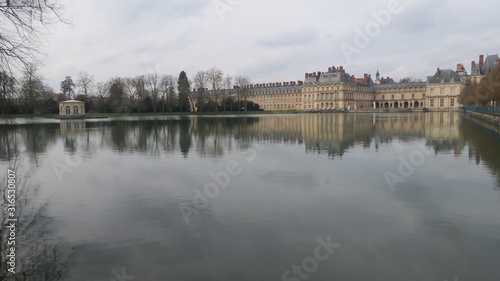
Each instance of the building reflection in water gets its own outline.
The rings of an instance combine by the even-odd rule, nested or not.
[[[86,128],[86,124],[85,120],[60,120],[60,130],[61,136],[66,136],[79,133],[85,130]]]
[[[278,116],[261,118],[251,129],[260,138],[273,142],[304,142],[307,153],[326,154],[331,158],[343,156],[348,149],[358,145],[367,148],[373,145],[378,148],[380,144],[391,142],[395,140],[404,141],[425,140],[427,145],[434,148],[435,153],[452,151],[459,156],[465,145],[459,131],[460,115],[454,112],[432,112],[425,114],[389,114],[385,115],[357,114],[308,114],[287,118]]]
[[[116,120],[104,122],[86,122],[82,120],[61,120],[59,130],[66,151],[90,157],[98,150],[107,148],[117,153],[139,153],[158,157],[180,153],[186,158],[194,153],[203,157],[217,158],[233,152],[247,149],[255,142],[272,145],[303,145],[306,153],[325,155],[332,159],[344,157],[349,149],[357,147],[378,149],[381,145],[393,142],[407,142],[422,141],[437,154],[444,153],[460,156],[466,146],[482,159],[490,157],[479,149],[483,144],[488,151],[496,140],[490,140],[495,129],[480,129],[482,122],[471,123],[470,119],[463,119],[458,112],[428,112],[430,113],[390,114],[309,114],[287,115],[267,115],[224,117],[143,118]],[[0,160],[12,159],[15,152],[26,150],[33,162],[37,161],[39,155],[45,153],[48,146],[58,141],[58,137],[54,129],[55,124],[26,124],[22,125],[3,125],[0,131]],[[478,131],[471,135],[472,130]],[[490,162],[496,160],[491,157]]]

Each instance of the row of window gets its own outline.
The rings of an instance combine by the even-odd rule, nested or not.
[[[456,96],[457,92],[455,87],[450,89],[450,95],[452,96]],[[439,92],[440,96],[445,96],[445,88],[439,88]],[[435,96],[435,90],[436,89],[432,88],[430,90],[430,96]]]
[[[386,92],[384,93],[391,92],[404,92],[421,91],[425,91],[425,88],[423,87],[414,87],[416,88],[411,87],[407,88],[406,87],[404,88],[389,88],[376,90],[379,92]]]
[[[70,106],[66,106],[65,109],[65,114],[68,115],[77,115],[81,114],[79,112],[79,108],[78,106],[74,106],[73,109],[73,113],[71,113],[71,108]]]
[[[299,98],[289,98],[287,99],[256,99],[254,100],[258,103],[284,103],[297,102],[301,102],[301,99]]]
[[[439,107],[445,107],[445,99],[439,99]],[[455,99],[451,98],[453,99],[450,99],[450,107],[454,107],[455,105]],[[431,99],[430,102],[430,107],[435,107],[435,99]]]
[[[405,94],[402,94],[400,97],[400,99],[405,99]],[[415,99],[416,97],[415,93],[414,95],[413,93],[411,96],[412,99]],[[391,95],[391,99],[395,99],[395,95]],[[385,95],[382,95],[382,100],[385,100]],[[425,94],[422,94],[422,98],[425,98]]]

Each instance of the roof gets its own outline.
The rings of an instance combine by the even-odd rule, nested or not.
[[[352,82],[351,76],[345,72],[341,72],[337,71],[338,72],[332,72],[322,73],[320,77],[318,82],[321,84],[333,84],[343,82]]]
[[[500,58],[499,57],[498,55],[488,55],[485,60],[482,68],[481,71],[482,74],[486,74],[488,69],[491,69],[495,67],[499,64],[498,62]]]
[[[455,83],[460,82],[460,78],[459,74],[454,71],[450,69],[438,69],[438,70],[434,76],[428,76],[427,81],[427,82],[432,84],[443,83]]]
[[[61,103],[85,103],[83,101],[75,100],[68,100],[60,102]]]
[[[399,88],[412,87],[416,88],[421,87],[425,87],[426,83],[424,82],[411,82],[409,83],[402,83],[384,84],[376,84],[375,83],[374,88],[378,89],[389,88]]]

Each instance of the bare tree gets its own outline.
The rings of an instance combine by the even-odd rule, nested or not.
[[[250,84],[250,79],[249,77],[240,75],[235,78],[236,94],[238,102],[239,101],[244,101],[244,105],[245,109],[243,110],[247,111],[247,100],[251,93]]]
[[[223,99],[231,99],[232,89],[231,89],[233,86],[233,77],[230,75],[226,75],[224,78],[224,95]],[[230,109],[232,112],[233,108],[233,103],[231,100],[230,105]]]
[[[176,79],[171,75],[162,75],[160,79],[160,89],[159,91],[161,96],[162,106],[162,111],[165,112],[165,110],[170,112],[174,109],[176,105],[175,101],[176,101],[175,87]]]
[[[15,85],[15,79],[6,72],[4,71],[5,72],[0,71],[0,113],[5,115],[12,105],[14,97]]]
[[[94,77],[86,72],[80,72],[78,73],[77,82],[77,86],[81,88],[85,97],[88,98],[89,93],[91,90],[93,85],[94,79]]]
[[[210,87],[211,92],[210,95],[210,99],[214,102],[216,106],[215,107],[216,111],[218,111],[218,107],[221,102],[224,95],[223,86],[224,88],[224,74],[221,70],[214,67],[206,71],[205,75],[206,79],[206,83],[211,86]]]
[[[97,88],[97,95],[100,102],[99,105],[104,113],[106,113],[108,105],[109,97],[109,86],[108,84],[103,82],[98,82],[97,85],[96,90]]]
[[[159,94],[159,81],[160,83],[159,75],[155,72],[147,74],[146,79],[147,84],[152,100],[153,107],[153,111],[156,112],[157,110],[156,108],[157,106]]]
[[[193,110],[194,108],[198,108],[198,110],[202,110],[203,106],[206,104],[207,100],[206,93],[205,94],[206,84],[206,73],[203,71],[199,71],[193,78],[193,86],[194,86],[192,99],[193,98],[196,102],[196,106],[197,107],[193,106]]]
[[[46,0],[0,0],[0,71],[12,72],[12,67],[19,68],[27,67],[30,63],[36,63],[36,57],[40,52],[41,39],[44,37],[44,32],[51,25],[57,22],[64,22],[60,16],[61,7],[56,1]]]
[[[20,88],[21,100],[23,104],[25,114],[26,113],[33,113],[38,105],[39,105],[42,98],[43,86],[42,78],[39,75],[37,66],[34,64],[27,64],[23,72],[23,78],[21,79]]]

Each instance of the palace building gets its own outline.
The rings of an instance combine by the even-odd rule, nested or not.
[[[490,70],[499,65],[500,59],[498,55],[489,55],[485,58],[482,54],[477,65],[473,60],[471,64],[471,75],[467,74],[463,64],[458,64],[456,70],[438,68],[435,74],[427,77],[426,81],[413,81],[409,79],[403,79],[397,84],[393,79],[381,77],[378,71],[374,82],[370,74],[364,74],[363,78],[358,78],[347,73],[343,66],[337,67],[329,67],[327,72],[321,72],[305,73],[305,81],[258,84],[247,86],[253,90],[247,99],[258,104],[265,110],[293,110],[316,111],[339,110],[358,110],[378,108],[391,109],[399,109],[403,108],[412,109],[426,108],[430,110],[456,110],[461,106],[458,102],[458,97],[465,86],[471,83],[478,83]]]

